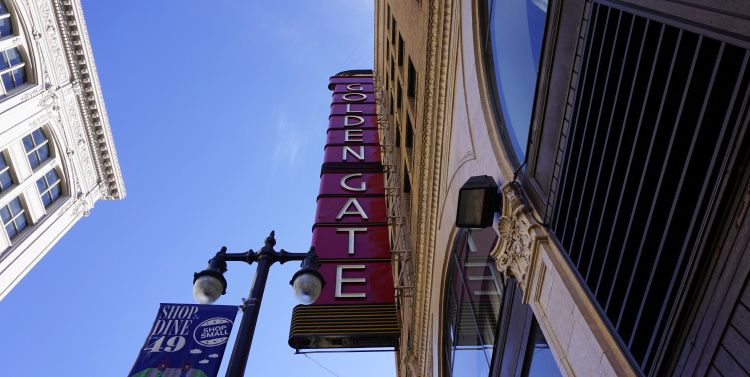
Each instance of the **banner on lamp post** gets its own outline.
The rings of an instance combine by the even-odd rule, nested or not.
[[[154,377],[163,376],[186,377],[216,377],[238,309],[237,306],[185,304],[161,304],[153,325],[128,376],[129,377]]]

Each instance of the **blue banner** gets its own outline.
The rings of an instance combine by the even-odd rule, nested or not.
[[[216,377],[238,309],[236,306],[183,304],[161,304],[153,326],[128,377]]]

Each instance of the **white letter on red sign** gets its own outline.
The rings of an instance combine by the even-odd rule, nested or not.
[[[362,208],[355,198],[349,198],[345,205],[344,205],[339,213],[336,218],[337,220],[341,220],[344,215],[360,215],[364,220],[368,219],[367,215]],[[352,204],[356,207],[357,211],[347,211]]]
[[[354,115],[346,115],[344,121],[344,127],[350,127],[363,125],[365,121],[362,117]],[[353,124],[349,124],[349,118],[353,118],[357,119],[357,123]]]
[[[362,113],[362,111],[357,111],[351,110],[351,104],[349,103],[347,103],[346,108],[346,113]]]
[[[359,189],[348,186],[346,183],[347,180],[353,177],[362,177],[362,173],[355,173],[343,177],[340,181],[340,186],[346,190],[357,192],[361,192],[366,190],[366,182],[364,181],[360,183],[360,187]]]
[[[343,270],[363,270],[367,267],[364,265],[337,265],[335,296],[337,298],[366,298],[366,293],[358,292],[360,293],[342,293],[342,283],[366,283],[366,278],[343,278]]]
[[[363,101],[367,99],[367,95],[362,93],[347,93],[343,95],[342,96],[342,100],[350,102],[358,102]],[[355,96],[355,99],[350,97]]]
[[[338,232],[347,232],[349,233],[348,242],[348,254],[350,255],[354,255],[355,253],[355,247],[354,238],[355,232],[367,232],[367,228],[336,228],[337,233]]]
[[[358,129],[359,130],[345,130],[345,142],[361,142],[363,141],[362,136],[363,138],[363,131]],[[359,137],[359,139],[355,138]]]
[[[355,157],[360,160],[364,160],[364,146],[360,146],[359,154],[358,154],[348,146],[344,146],[342,156],[342,160],[345,161],[347,160],[347,151],[353,155]]]
[[[362,88],[360,83],[354,83],[347,85],[347,89],[350,91],[363,91],[363,88]],[[356,88],[352,87],[354,86],[359,86]]]

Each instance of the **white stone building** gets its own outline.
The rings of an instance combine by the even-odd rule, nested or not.
[[[125,190],[80,3],[76,0],[0,0],[0,217],[4,225],[0,235],[0,300],[4,297],[21,279],[81,217],[89,215],[89,211],[98,199],[123,199]]]

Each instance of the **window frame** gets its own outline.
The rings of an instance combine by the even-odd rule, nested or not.
[[[53,166],[50,170],[45,173],[38,179],[36,181],[37,190],[39,191],[39,195],[42,200],[42,203],[45,209],[51,207],[59,198],[63,196],[62,178],[60,178],[60,174],[58,174],[56,167]],[[54,173],[56,180],[50,184],[47,175],[50,173]],[[58,194],[54,198],[50,192],[56,185],[58,189]],[[44,196],[49,194],[50,202],[46,204],[44,202]],[[41,190],[39,186],[40,181],[45,183],[45,189]]]
[[[11,242],[19,236],[23,230],[27,229],[30,225],[34,225],[26,214],[28,212],[26,204],[23,199],[23,194],[15,197],[0,207],[6,209],[10,215],[10,219],[6,222],[6,220],[2,219],[5,234]],[[24,226],[19,229],[16,223],[16,219],[21,216],[23,216],[25,222]],[[11,203],[17,200],[20,211],[14,214],[12,210]],[[8,234],[7,227],[12,223],[15,230],[15,233],[12,235]]]
[[[8,161],[12,160],[6,155],[5,150],[0,153],[0,160],[5,164],[5,168],[0,168],[0,177],[7,172],[11,183],[6,187],[2,187],[2,184],[0,182],[0,194],[4,193],[11,189],[15,185],[17,184],[17,179],[14,175],[11,162]]]
[[[22,141],[29,165],[33,171],[42,166],[44,162],[54,157],[53,152],[53,148],[50,147],[49,138],[44,130],[44,127],[39,127],[34,130],[23,137],[21,140]],[[38,144],[33,136],[36,131],[40,131],[44,138],[43,142]],[[46,147],[47,151],[47,155],[43,160],[38,151],[43,147]],[[33,145],[33,146],[30,150],[26,149],[26,145],[25,141],[29,137]],[[33,153],[35,155],[38,161],[36,165],[33,165],[29,156]]]

